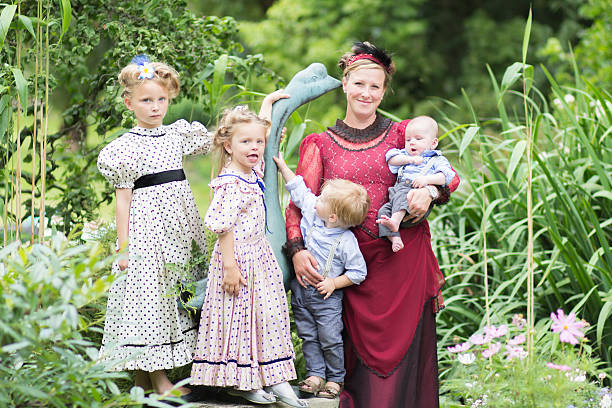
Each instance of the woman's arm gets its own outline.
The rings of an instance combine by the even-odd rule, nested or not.
[[[247,284],[245,279],[241,274],[234,256],[234,241],[233,233],[231,230],[219,235],[219,247],[223,264],[223,274],[222,289],[231,295],[238,295],[240,288],[240,284],[245,285]]]
[[[116,227],[118,242],[118,250],[126,250],[125,253],[120,256],[118,263],[120,270],[125,270],[128,266],[128,252],[127,254],[129,243],[129,221],[132,193],[132,189],[116,189]]]

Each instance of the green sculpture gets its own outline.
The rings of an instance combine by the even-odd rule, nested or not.
[[[282,247],[286,241],[286,234],[284,218],[279,199],[277,167],[272,158],[278,154],[282,129],[290,116],[295,110],[304,104],[340,86],[340,81],[328,75],[325,66],[320,63],[313,63],[293,77],[285,89],[290,98],[279,100],[273,104],[271,119],[272,124],[268,141],[264,155],[266,165],[264,177],[264,181],[266,186],[265,197],[268,215],[268,228],[267,235],[283,273],[285,286],[287,289],[293,274],[292,266],[282,252]]]

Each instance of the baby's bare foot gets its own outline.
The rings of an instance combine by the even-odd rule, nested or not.
[[[390,230],[394,232],[396,232],[399,230],[399,226],[400,222],[397,222],[393,219],[387,216],[383,215],[378,220],[377,218],[376,223],[381,224],[388,228]]]
[[[389,237],[390,242],[391,240],[392,248],[393,252],[397,252],[404,248],[404,245],[402,240],[401,237],[397,236],[393,236]]]

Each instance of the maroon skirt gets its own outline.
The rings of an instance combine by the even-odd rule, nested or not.
[[[375,407],[386,408],[427,408],[438,407],[438,376],[435,319],[435,308],[443,279],[431,247],[429,229],[426,221],[414,227],[400,230],[405,248],[397,253],[392,253],[390,241],[383,239],[370,239],[359,230],[355,231],[368,267],[368,276],[362,284],[345,288],[344,307],[346,369],[345,390],[341,396],[341,408]]]

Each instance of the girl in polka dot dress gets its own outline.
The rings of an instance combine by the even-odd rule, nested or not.
[[[308,406],[304,401],[298,400],[288,381],[296,378],[287,304],[281,271],[265,234],[266,218],[262,176],[264,150],[269,122],[244,108],[238,107],[224,113],[214,137],[214,148],[219,154],[221,172],[210,184],[215,193],[204,220],[205,226],[219,235],[210,261],[208,286],[200,324],[198,339],[191,374],[193,384],[227,387],[230,394],[240,396],[254,403],[273,404],[277,399],[296,407]],[[271,107],[271,102],[283,96],[277,91],[263,100],[262,113]]]
[[[106,318],[100,358],[111,370],[135,370],[135,385],[163,394],[173,387],[164,370],[188,364],[192,361],[197,332],[197,322],[192,315],[177,307],[177,297],[172,294],[182,276],[166,268],[165,263],[186,264],[190,257],[193,239],[202,250],[206,250],[204,229],[188,183],[183,172],[183,155],[207,154],[211,146],[212,136],[202,124],[180,120],[168,126],[161,125],[170,100],[178,95],[179,87],[178,73],[166,64],[149,62],[146,57],[137,57],[119,73],[119,81],[123,88],[122,96],[128,109],[134,112],[138,125],[108,144],[98,155],[98,169],[116,189],[116,222],[119,248],[126,249],[117,263],[112,267],[115,273],[126,270],[114,283],[109,291]],[[205,276],[205,270],[194,270],[191,279],[199,279]],[[180,387],[182,395],[190,391],[185,387]]]

